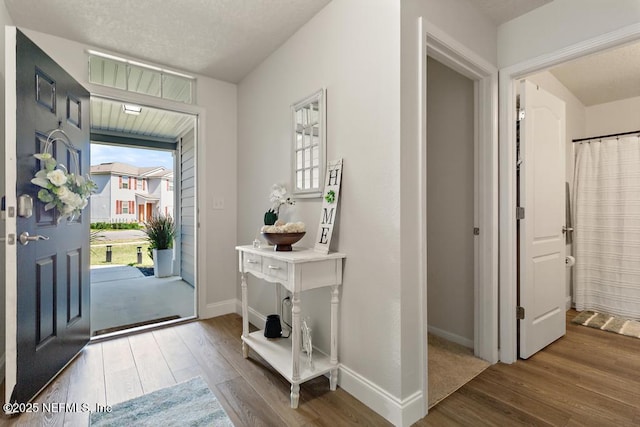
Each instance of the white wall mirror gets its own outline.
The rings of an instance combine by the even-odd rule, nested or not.
[[[324,175],[326,159],[326,121],[325,90],[322,89],[292,105],[293,145],[293,166],[292,170],[293,194],[297,197],[320,197],[322,193],[322,186],[324,182]]]

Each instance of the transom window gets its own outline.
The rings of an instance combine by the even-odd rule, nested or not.
[[[127,91],[141,93],[152,96],[190,104],[194,102],[195,79],[187,75],[114,56],[93,51],[89,51],[89,82]]]

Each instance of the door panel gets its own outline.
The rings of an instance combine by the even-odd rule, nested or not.
[[[28,402],[89,342],[90,323],[89,302],[89,216],[81,215],[72,221],[59,221],[55,209],[46,211],[37,196],[39,188],[30,182],[41,166],[33,154],[43,151],[45,141],[53,130],[61,129],[69,141],[59,140],[53,143],[52,155],[71,172],[82,173],[89,170],[89,93],[23,34],[13,28],[16,36],[6,38],[14,43],[15,57],[7,56],[16,64],[13,73],[7,73],[7,80],[16,78],[15,92],[12,85],[7,84],[7,97],[15,97],[15,111],[7,107],[7,145],[15,143],[15,156],[7,156],[7,162],[16,162],[7,166],[7,171],[15,171],[15,176],[7,176],[7,184],[15,182],[16,197],[26,194],[34,200],[34,215],[14,218],[16,237],[25,232],[45,236],[50,240],[31,241],[24,245],[17,242],[13,246],[17,258],[7,257],[7,268],[16,271],[17,280],[7,281],[7,297],[9,302],[15,301],[16,310],[7,309],[7,363],[6,400],[14,402]],[[74,147],[79,154],[79,171],[71,160]]]
[[[520,90],[520,104],[526,115],[520,123],[520,148],[522,163],[520,167],[520,206],[525,208],[525,218],[519,222],[520,242],[520,280],[519,305],[525,308],[525,318],[520,321],[520,334],[519,343],[520,357],[527,358],[565,334],[565,240],[562,231],[565,219],[565,103],[528,81],[523,81]]]

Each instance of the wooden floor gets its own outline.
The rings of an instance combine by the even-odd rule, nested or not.
[[[289,409],[289,384],[252,351],[249,359],[242,359],[240,340],[241,318],[233,314],[90,345],[35,401],[40,402],[60,402],[111,405],[201,375],[218,398],[236,426],[386,426],[390,424],[340,388],[335,392],[330,392],[327,378],[321,377],[301,385],[300,409]],[[640,340],[567,323],[568,335],[526,361],[519,361],[512,365],[495,364],[431,410],[428,416],[418,422],[417,426],[540,425],[575,426],[582,425],[615,426],[640,425]],[[78,412],[25,414],[13,418],[0,420],[0,425],[49,426],[87,426],[88,413]],[[570,312],[567,318],[572,318],[576,312]]]
[[[242,329],[241,317],[233,314],[203,321],[193,322],[145,333],[89,345],[37,398],[35,402],[59,402],[111,405],[184,381],[199,375],[206,381],[236,426],[335,426],[358,425],[367,426],[390,425],[381,417],[340,388],[334,392],[329,391],[329,380],[324,377],[317,378],[301,385],[299,409],[290,409],[290,384],[252,351],[248,360],[242,357],[240,336]],[[16,418],[0,420],[0,425],[41,426],[87,426],[89,414],[82,411],[56,414],[22,414]]]
[[[527,360],[520,360],[511,365],[497,364],[490,367],[430,411],[429,415],[415,425],[421,426],[492,425],[498,426],[529,425],[576,426],[640,426],[640,339],[598,330],[570,323],[577,313],[572,310],[567,313],[567,335]]]

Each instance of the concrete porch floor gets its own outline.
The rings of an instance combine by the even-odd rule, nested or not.
[[[135,267],[125,266],[115,266],[97,267],[93,266],[91,270],[91,333],[104,329],[137,323],[176,315],[182,318],[194,316],[194,288],[177,276],[164,278],[146,277]]]

